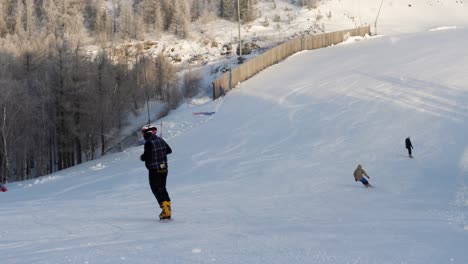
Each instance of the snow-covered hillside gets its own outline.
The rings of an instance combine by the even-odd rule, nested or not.
[[[416,32],[436,27],[468,25],[468,7],[462,0],[422,0],[400,1],[360,0],[355,1],[333,0],[322,0],[316,9],[303,8],[286,0],[258,0],[258,18],[252,22],[243,24],[241,28],[241,36],[243,43],[254,43],[256,48],[247,58],[254,56],[273,46],[302,34],[310,34],[348,29],[364,25],[371,25],[371,32],[383,35],[391,35]],[[238,43],[238,28],[237,23],[219,19],[214,20],[201,20],[193,22],[190,29],[190,36],[185,39],[179,39],[169,34],[163,35],[161,39],[155,39],[150,35],[146,36],[147,53],[155,56],[161,52],[172,59],[182,73],[193,71],[204,77],[201,86],[202,95],[211,95],[211,82],[230,66],[235,68],[237,59],[236,54],[226,55],[222,46],[232,44],[234,52]],[[129,47],[139,42],[132,42],[121,46]],[[91,47],[87,47],[91,50],[98,50]]]
[[[467,28],[440,29],[413,34],[358,38],[330,48],[299,53],[241,84],[224,98],[198,106],[185,104],[163,119],[163,134],[174,151],[170,156],[168,186],[173,203],[173,222],[160,223],[156,220],[159,210],[148,186],[146,169],[138,159],[143,147],[136,147],[33,181],[9,184],[9,192],[0,193],[0,254],[2,263],[16,264],[45,263],[152,263],[349,263],[410,264],[468,263],[466,247],[468,243],[468,141],[466,134],[468,127],[468,85]],[[354,181],[352,173],[357,164],[362,164],[375,188],[367,189]],[[412,137],[415,159],[409,159],[404,148],[404,138]],[[217,112],[213,115],[194,115],[193,112]]]
[[[303,8],[294,4],[287,0],[264,1],[260,0],[258,4],[258,19],[241,26],[241,36],[244,42],[254,42],[264,49],[298,35],[328,32],[352,28],[364,25],[371,25],[375,34],[375,23],[377,19],[377,33],[385,35],[415,32],[441,26],[458,26],[468,24],[468,7],[463,1],[455,0],[427,0],[395,1],[361,0],[354,1],[332,0],[320,1],[320,5],[314,9]],[[223,44],[231,43],[235,46],[238,42],[238,30],[237,23],[219,19],[210,21],[203,20],[192,23],[191,32],[189,39],[180,40],[167,35],[160,41],[164,45],[156,45],[147,52],[156,54],[164,50],[167,54],[184,62],[207,62],[220,60]],[[196,55],[200,60],[193,60]]]

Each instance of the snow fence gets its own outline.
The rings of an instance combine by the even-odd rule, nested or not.
[[[290,40],[275,47],[250,60],[247,61],[240,65],[236,68],[223,74],[212,83],[213,93],[213,98],[214,100],[225,94],[225,92],[231,89],[240,82],[244,81],[270,66],[279,62],[299,51],[317,49],[341,43],[350,37],[359,36],[365,36],[366,34],[370,34],[370,26],[360,27],[353,29],[339,31],[314,35],[303,36]]]

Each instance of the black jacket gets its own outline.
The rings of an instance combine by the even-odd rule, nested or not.
[[[412,148],[413,148],[410,138],[409,137],[405,139],[405,145],[407,149]]]
[[[168,144],[161,138],[156,135],[152,135],[147,138],[144,147],[144,152],[141,156],[141,160],[145,162],[146,168],[150,170],[157,169],[168,169],[167,160],[167,154],[172,153],[172,150]]]

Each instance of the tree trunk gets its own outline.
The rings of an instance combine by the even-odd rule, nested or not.
[[[2,180],[3,182],[7,182],[9,178],[10,172],[10,158],[8,149],[7,130],[6,126],[7,122],[7,112],[6,105],[3,109],[3,122],[1,130],[2,134],[3,144],[3,148],[4,156],[3,154],[4,159],[5,171],[5,175],[1,177],[3,178]]]

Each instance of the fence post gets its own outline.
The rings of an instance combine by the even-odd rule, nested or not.
[[[215,82],[213,82],[212,85],[212,89],[213,93],[212,91],[213,99],[214,101],[216,98],[216,91]]]
[[[229,72],[228,88],[229,92],[232,88],[232,67],[230,67]]]

